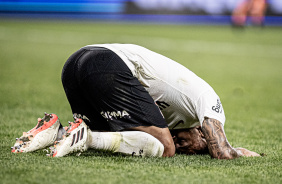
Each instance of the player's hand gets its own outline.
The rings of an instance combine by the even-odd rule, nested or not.
[[[251,157],[256,157],[260,156],[258,153],[248,150],[244,148],[235,148],[236,151],[242,154],[242,156]]]

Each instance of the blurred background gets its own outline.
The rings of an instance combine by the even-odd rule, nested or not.
[[[135,21],[156,22],[161,23],[202,24],[229,24],[234,10],[241,5],[242,6],[243,0],[0,0],[0,16],[5,17],[38,18],[53,18],[93,20]],[[253,16],[261,16],[258,14],[265,14],[266,16],[264,23],[266,25],[282,25],[282,0],[246,0],[250,3],[241,8],[240,15],[247,14],[256,14]],[[256,6],[254,10],[250,10],[252,6]],[[253,12],[248,13],[248,9]],[[264,3],[267,5],[262,5]]]

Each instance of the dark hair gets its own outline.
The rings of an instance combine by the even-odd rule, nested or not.
[[[176,149],[176,153],[183,154],[191,155],[194,154],[206,154],[208,153],[208,149],[206,141],[199,125],[196,127],[184,129],[171,130],[171,134],[172,134]]]

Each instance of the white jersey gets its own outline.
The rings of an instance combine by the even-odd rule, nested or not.
[[[104,44],[100,45],[90,45],[93,46],[108,48],[114,52],[124,61],[131,71],[133,75],[137,78],[149,93],[159,107],[168,125],[169,129],[176,129],[189,128],[201,125],[205,117],[213,118],[219,120],[223,125],[225,122],[225,115],[219,98],[210,85],[196,75],[188,69],[176,62],[164,56],[137,45],[127,44]]]

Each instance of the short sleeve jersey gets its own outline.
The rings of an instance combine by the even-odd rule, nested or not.
[[[90,45],[92,46],[103,47],[111,50],[117,54],[126,64],[128,66],[132,73],[141,83],[149,93],[159,107],[168,125],[169,129],[178,129],[189,128],[201,125],[205,117],[216,119],[224,125],[225,121],[225,117],[223,108],[220,99],[211,86],[184,66],[164,56],[140,46],[131,44],[103,44],[101,45]]]

